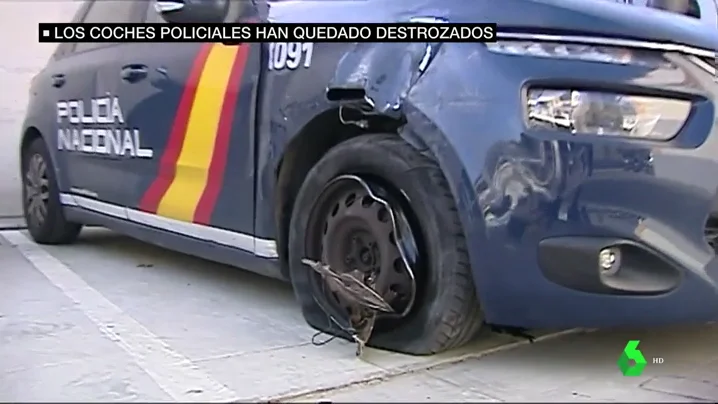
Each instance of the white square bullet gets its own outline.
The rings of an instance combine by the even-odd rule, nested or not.
[[[43,30],[42,33],[43,36],[46,37],[50,36],[50,31],[48,30]]]

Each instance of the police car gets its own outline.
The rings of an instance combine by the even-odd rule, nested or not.
[[[505,0],[351,1],[98,0],[85,2],[73,21],[90,23],[131,22],[171,23],[182,22],[498,22],[497,43],[312,43],[219,44],[61,43],[45,68],[33,80],[21,146],[24,209],[30,235],[40,244],[73,243],[84,224],[100,225],[152,243],[291,282],[304,318],[315,329],[382,348],[414,354],[431,354],[467,343],[485,323],[496,330],[514,332],[540,327],[596,327],[718,320],[718,263],[714,249],[718,232],[718,137],[714,31],[701,24],[663,12],[593,0]]]

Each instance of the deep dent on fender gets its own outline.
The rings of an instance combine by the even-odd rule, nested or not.
[[[476,185],[477,201],[483,209],[487,228],[506,224],[513,217],[520,216],[522,207],[530,211],[533,207],[530,201],[537,197],[540,201],[547,203],[555,199],[558,192],[565,191],[564,170],[564,158],[559,143],[554,141],[540,144],[532,151],[510,142],[502,143],[497,143],[495,158],[487,159],[486,175],[480,177]]]
[[[327,99],[344,105],[351,104],[368,113],[379,114],[396,118],[400,118],[402,104],[410,90],[422,75],[439,49],[439,43],[358,43],[340,59],[333,78],[327,88]]]

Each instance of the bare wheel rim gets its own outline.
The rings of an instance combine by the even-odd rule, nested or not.
[[[25,203],[28,219],[37,225],[42,225],[46,218],[49,199],[49,180],[47,174],[47,166],[43,157],[38,154],[34,154],[30,159],[25,174]]]
[[[341,181],[327,187],[320,195],[311,214],[307,229],[307,238],[306,251],[311,258],[319,260],[328,265],[336,272],[348,272],[358,269],[365,277],[372,277],[375,281],[375,290],[399,313],[410,311],[415,300],[416,287],[398,248],[390,213],[382,204],[376,202],[359,182]],[[325,286],[319,276],[313,276],[314,288],[322,293],[327,302],[348,316],[354,315],[356,309],[339,295]]]

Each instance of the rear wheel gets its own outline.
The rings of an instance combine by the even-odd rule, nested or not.
[[[23,209],[29,233],[36,242],[43,244],[65,244],[74,242],[81,231],[81,225],[67,221],[60,202],[59,191],[48,151],[43,139],[37,138],[24,151],[22,157],[22,187]]]
[[[290,226],[289,245],[289,259],[292,282],[308,323],[319,330],[346,337],[327,317],[327,310],[332,316],[349,318],[356,311],[348,302],[323,282],[315,272],[301,262],[304,257],[328,264],[335,272],[358,271],[374,281],[374,288],[394,309],[395,313],[380,315],[369,343],[375,347],[406,353],[422,355],[440,352],[466,343],[475,335],[483,321],[471,275],[465,241],[454,201],[442,172],[435,161],[421,154],[395,135],[371,135],[352,139],[337,146],[328,152],[309,173],[297,197]]]

